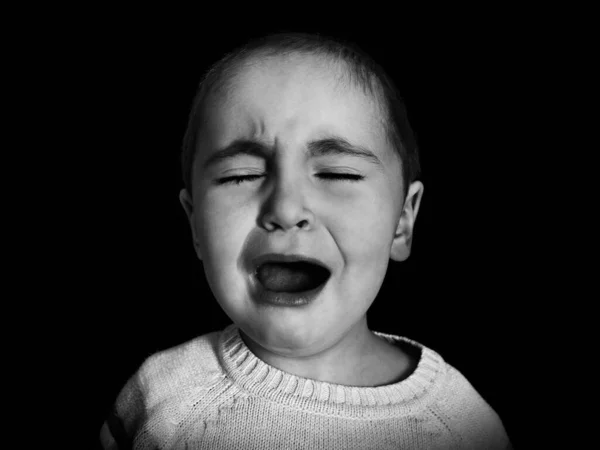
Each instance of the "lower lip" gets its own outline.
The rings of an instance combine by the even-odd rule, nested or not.
[[[307,305],[315,300],[327,284],[326,282],[311,290],[299,292],[279,292],[267,290],[259,281],[255,279],[254,298],[260,303],[264,303],[277,306],[302,306]]]

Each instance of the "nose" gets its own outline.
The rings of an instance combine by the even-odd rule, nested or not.
[[[296,227],[305,230],[311,229],[314,223],[314,216],[308,207],[305,196],[299,182],[279,178],[274,182],[272,190],[265,204],[261,219],[263,227],[269,231],[274,231],[278,229],[287,231]]]

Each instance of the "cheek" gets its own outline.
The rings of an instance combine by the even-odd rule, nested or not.
[[[391,226],[391,211],[388,203],[370,198],[363,202],[357,203],[354,208],[346,211],[345,215],[340,212],[339,219],[334,237],[344,260],[345,265],[340,282],[340,297],[347,299],[346,303],[352,303],[358,308],[367,308],[376,297],[386,274],[389,262],[391,245],[395,228]]]
[[[342,251],[346,253],[348,258],[365,265],[374,263],[378,259],[389,259],[389,249],[392,241],[395,228],[393,224],[393,217],[394,213],[387,195],[382,194],[382,192],[374,190],[346,204],[338,203],[338,207],[331,211],[335,222],[335,237]]]
[[[201,243],[205,262],[205,266],[214,268],[215,273],[223,273],[234,268],[243,247],[243,243],[252,225],[248,206],[232,205],[222,200],[207,198],[198,207],[198,211],[202,211],[198,217],[196,229],[202,232]]]
[[[218,201],[205,201],[199,207],[202,212],[199,218],[199,225],[204,231],[202,242],[204,248],[203,259],[204,272],[208,283],[214,296],[227,315],[235,321],[239,320],[240,311],[244,311],[243,306],[246,295],[246,286],[244,278],[240,276],[238,264],[246,240],[252,227],[251,213],[248,206],[244,207],[240,205],[234,206],[224,201]]]

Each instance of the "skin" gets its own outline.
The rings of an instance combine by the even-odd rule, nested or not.
[[[413,370],[416,363],[401,350],[373,334],[367,326],[366,313],[381,287],[390,258],[400,262],[409,256],[411,239],[423,189],[422,182],[412,182],[403,203],[401,160],[385,138],[376,101],[361,90],[338,80],[339,67],[313,56],[295,55],[257,59],[241,68],[226,95],[220,94],[209,101],[210,114],[200,134],[193,170],[192,194],[182,189],[180,199],[190,222],[196,253],[202,261],[208,282],[219,304],[240,330],[243,339],[253,353],[268,364],[295,375],[327,382],[357,386],[378,386],[401,380]],[[268,252],[298,253],[320,259],[333,270],[325,289],[315,301],[304,307],[273,307],[256,303],[250,294],[250,272],[247,263],[252,257]],[[306,153],[307,142],[329,135],[334,134],[372,151],[383,164],[379,165],[351,156],[324,156],[309,158]],[[203,166],[209,155],[237,139],[257,139],[273,150],[266,158],[245,155],[222,162],[206,171]],[[358,174],[365,177],[359,181],[324,179],[319,175],[326,172]],[[216,180],[232,175],[263,175],[237,184],[217,184]]]

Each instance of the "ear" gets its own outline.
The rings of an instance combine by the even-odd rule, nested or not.
[[[398,223],[398,224],[391,247],[390,258],[396,261],[404,261],[409,257],[411,249],[414,226],[419,209],[424,187],[420,181],[415,181],[409,186],[408,191]]]
[[[195,220],[193,206],[193,201],[188,191],[185,188],[180,191],[179,198],[180,201],[188,219],[190,225],[193,242],[196,253],[199,259],[202,260],[200,248],[200,244],[198,239],[196,230],[195,225]]]

